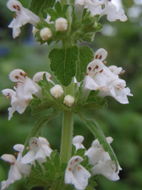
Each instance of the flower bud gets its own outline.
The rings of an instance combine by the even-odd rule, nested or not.
[[[59,98],[63,95],[64,91],[62,87],[63,86],[57,85],[56,85],[50,89],[50,91],[51,95],[55,98]]]
[[[46,27],[42,29],[41,28],[40,35],[41,39],[45,41],[46,41],[52,37],[52,30],[51,32],[50,28]]]
[[[66,95],[64,98],[64,104],[68,106],[69,107],[70,107],[74,104],[75,100],[73,96],[69,95]]]
[[[62,31],[60,32],[65,31],[66,31],[68,27],[68,24],[67,19],[61,17],[57,19],[56,18],[55,25],[56,31]]]

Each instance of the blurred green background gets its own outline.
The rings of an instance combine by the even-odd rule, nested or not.
[[[109,54],[108,59],[108,65],[114,64],[118,66],[121,66],[127,71],[122,77],[126,80],[128,85],[131,89],[134,97],[130,98],[130,105],[121,105],[111,98],[108,98],[108,107],[95,113],[91,113],[98,121],[102,127],[106,135],[114,137],[113,147],[118,157],[120,164],[123,169],[120,175],[121,180],[117,182],[111,182],[102,177],[103,176],[98,177],[98,190],[109,190],[113,189],[118,190],[142,190],[142,0],[125,0],[124,3],[129,19],[126,23],[115,22],[117,23],[106,23],[106,19],[102,32],[98,33],[92,47],[95,49],[102,47],[107,49]],[[32,77],[34,73],[40,71],[48,69],[48,61],[47,57],[48,49],[46,46],[39,46],[32,37],[31,30],[31,26],[27,25],[22,32],[22,34],[18,39],[14,40],[12,39],[10,30],[7,26],[11,20],[12,15],[7,9],[5,5],[6,1],[4,0],[0,0],[0,82],[0,90],[14,86],[9,80],[8,77],[9,72],[13,69],[18,68],[24,69]],[[23,143],[27,135],[30,131],[35,122],[35,118],[31,117],[29,108],[22,116],[15,114],[11,121],[7,121],[7,109],[10,103],[0,94],[0,156],[4,153],[13,153],[12,146],[17,143]],[[53,148],[59,148],[60,144],[61,119],[60,115],[57,119],[51,122],[44,128],[42,132],[49,140]],[[76,119],[75,126],[75,134],[81,134],[85,136],[85,143],[88,148],[93,138],[89,131]],[[7,177],[8,164],[7,164],[0,160],[0,181]],[[22,183],[10,186],[9,190],[24,190],[25,188]]]

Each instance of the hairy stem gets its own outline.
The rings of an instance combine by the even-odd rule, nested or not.
[[[73,114],[74,113],[70,112],[65,111],[63,117],[62,131],[61,144],[61,152],[60,154],[61,162],[64,163],[68,162],[69,158],[70,159],[72,151],[72,146],[73,130]]]

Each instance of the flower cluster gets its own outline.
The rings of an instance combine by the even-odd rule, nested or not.
[[[38,32],[42,41],[46,41],[51,38],[53,34],[51,30],[48,26],[48,24],[54,25],[55,29],[55,31],[59,32],[63,32],[67,30],[68,28],[68,23],[67,19],[61,17],[55,20],[55,22],[54,22],[50,20],[52,18],[48,15],[45,19],[45,23],[47,23],[47,27],[42,28],[40,31],[35,27],[37,24],[38,23],[41,21],[39,16],[38,16],[28,9],[24,7],[23,6],[18,0],[9,0],[7,4],[8,9],[15,13],[15,17],[9,25],[10,26],[8,27],[13,29],[13,38],[14,38],[18,37],[21,32],[21,27],[26,24],[29,23],[33,25],[33,33],[35,36]]]
[[[116,99],[119,103],[124,104],[129,104],[128,96],[133,96],[130,91],[126,84],[125,80],[120,79],[120,74],[124,73],[123,67],[118,67],[114,65],[107,67],[106,64],[107,51],[101,48],[96,51],[94,60],[88,64],[87,69],[87,76],[84,77],[82,83],[78,83],[76,79],[74,79],[74,83],[78,85],[78,91],[81,87],[83,92],[84,96],[88,95],[90,91],[98,91],[98,96],[103,97],[110,96]],[[6,89],[2,90],[3,95],[11,99],[11,107],[8,108],[9,114],[9,121],[12,117],[14,112],[16,111],[21,114],[23,113],[33,98],[33,95],[42,99],[42,86],[38,85],[39,81],[43,80],[45,74],[46,80],[53,86],[49,90],[51,96],[57,100],[63,98],[62,103],[68,107],[72,107],[76,102],[75,97],[69,94],[65,94],[64,89],[61,85],[55,83],[51,79],[51,75],[47,72],[39,72],[34,75],[31,80],[24,71],[20,69],[15,69],[8,75],[11,81],[16,83],[16,86],[14,86],[14,89]]]
[[[76,4],[77,5],[84,6],[84,8],[88,9],[88,10],[93,16],[100,15],[98,16],[102,16],[106,15],[108,20],[108,21],[112,22],[118,20],[125,22],[127,20],[127,16],[125,14],[124,10],[116,5],[115,2],[115,0],[75,0]]]
[[[68,162],[65,170],[64,179],[64,184],[70,184],[74,185],[75,189],[80,190],[84,190],[88,185],[88,181],[91,176],[98,175],[102,175],[110,180],[115,181],[119,179],[118,173],[121,169],[118,163],[118,169],[116,169],[116,165],[114,163],[111,159],[108,153],[104,150],[102,146],[97,139],[93,141],[91,146],[87,151],[83,144],[84,136],[75,136],[72,141],[73,145],[75,148],[75,154],[77,154],[77,150],[84,149],[84,156],[82,157],[78,155],[73,155]],[[37,164],[43,165],[46,162],[47,158],[50,158],[53,151],[50,147],[50,145],[47,139],[43,137],[32,137],[29,142],[29,145],[27,153],[23,154],[25,147],[21,144],[14,145],[13,149],[17,152],[17,157],[10,154],[5,154],[1,156],[1,159],[11,164],[7,180],[1,182],[1,190],[6,189],[9,185],[22,178],[27,178],[30,174],[32,167],[36,167]],[[84,157],[88,157],[88,163],[90,166],[90,170],[86,170],[85,166],[81,165],[81,162],[83,162]],[[105,138],[109,144],[114,140],[110,137]]]
[[[131,92],[130,94],[130,89],[126,87],[126,84],[125,80],[119,78],[120,74],[121,74],[125,71],[121,68],[123,67],[118,67],[114,65],[108,67],[104,64],[106,64],[105,60],[107,56],[107,52],[106,50],[101,48],[102,49],[97,50],[95,54],[95,58],[92,62],[88,64],[87,69],[87,77],[85,78],[84,87],[85,88],[91,90],[97,90],[99,91],[99,95],[104,97],[107,96],[111,96],[116,99],[116,100],[122,104],[128,104],[128,100],[127,96],[132,96]]]
[[[7,7],[13,12],[15,12],[15,17],[9,25],[9,27],[13,29],[13,36],[14,38],[18,37],[21,31],[21,27],[26,24],[29,23],[33,25],[33,33],[37,40],[41,43],[63,40],[66,38],[74,40],[90,39],[94,39],[94,33],[101,28],[99,24],[99,20],[102,16],[106,15],[109,22],[110,21],[114,21],[119,20],[124,22],[128,19],[122,7],[117,7],[114,0],[75,0],[73,6],[73,10],[74,20],[71,21],[69,16],[69,9],[72,8],[72,4],[70,8],[68,2],[66,6],[62,7],[59,1],[54,1],[54,5],[51,9],[47,9],[46,18],[44,14],[37,15],[28,9],[24,7],[18,0],[8,0]],[[84,12],[81,16],[82,17],[81,22],[78,20],[80,9]],[[82,25],[79,29],[77,24],[81,24]],[[86,28],[90,27],[90,31]],[[91,15],[87,16],[87,14],[88,13]],[[84,34],[87,37],[83,37]],[[99,19],[98,18],[99,15]]]
[[[20,144],[18,144],[13,147],[15,151],[18,151],[17,158],[14,158],[16,157],[10,154],[5,154],[1,156],[2,160],[3,160],[10,163],[11,165],[8,176],[8,178],[6,181],[2,181],[1,184],[1,190],[3,190],[7,188],[8,186],[16,181],[21,179],[23,177],[27,177],[29,174],[31,170],[31,166],[34,165],[35,165],[35,161],[39,162],[40,164],[46,161],[46,157],[49,157],[52,151],[52,150],[50,147],[49,143],[46,138],[40,137],[38,138],[34,137],[30,139],[29,146],[29,151],[23,156],[22,156],[24,149],[24,145]]]
[[[42,98],[42,89],[39,85],[38,83],[43,80],[44,76],[45,76],[47,82],[49,82],[53,87],[50,88],[50,93],[53,98],[58,99],[62,97],[64,98],[63,100],[63,104],[69,107],[72,107],[75,102],[75,101],[74,97],[68,94],[64,96],[64,91],[62,86],[54,83],[51,79],[51,75],[47,72],[39,72],[34,75],[32,79],[28,77],[26,72],[20,69],[16,69],[12,71],[11,71],[9,75],[10,80],[16,84],[13,89],[6,89],[2,90],[2,93],[5,97],[10,98],[11,103],[11,107],[8,108],[9,116],[9,120],[11,119],[15,111],[19,113],[19,114],[23,114],[26,109],[30,103],[33,98],[33,96],[35,96],[39,98]]]
[[[41,88],[40,87],[36,82],[37,82],[40,80],[44,73],[46,74],[47,78],[47,80],[50,80],[50,74],[46,72],[44,72],[36,73],[34,77],[33,76],[33,80],[29,78],[25,72],[23,70],[19,69],[16,69],[11,72],[10,71],[9,77],[12,82],[16,83],[16,84],[13,89],[6,89],[2,90],[3,95],[10,99],[11,103],[11,107],[8,108],[9,114],[9,121],[12,117],[14,112],[16,111],[21,114],[23,113],[29,104],[32,99],[33,99],[33,95],[40,96],[41,92]]]

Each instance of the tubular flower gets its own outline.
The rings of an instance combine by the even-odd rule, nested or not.
[[[84,145],[82,144],[84,140],[84,137],[79,135],[77,136],[75,136],[72,141],[73,145],[75,146],[76,150],[81,149],[85,149]]]
[[[111,159],[108,153],[106,152],[105,151],[102,146],[99,142],[98,140],[94,140],[92,144],[91,148],[88,149],[85,154],[88,156],[90,164],[93,165],[92,170],[93,175],[102,175],[106,177],[106,178],[110,180],[115,181],[119,180],[119,175],[118,177],[119,172],[121,169],[118,163],[118,168],[116,168],[116,166],[114,162]],[[112,143],[113,139],[111,137],[107,137],[106,139],[109,144]]]
[[[87,72],[88,76],[86,78],[85,76],[84,84],[84,88],[90,90],[99,90],[99,95],[104,97],[107,96],[111,96],[116,99],[116,100],[122,104],[127,104],[129,103],[127,95],[128,96],[132,96],[131,92],[130,94],[130,89],[126,87],[126,83],[125,80],[119,78],[119,73],[120,75],[123,71],[121,67],[112,66],[108,67],[105,64],[105,58],[107,57],[107,53],[106,50],[102,49],[100,49],[96,52],[94,61],[91,62],[87,67]]]
[[[22,153],[24,149],[24,145],[23,145],[18,144],[13,147],[18,153],[17,160],[14,155],[9,154],[5,154],[1,156],[1,159],[11,164],[10,171],[9,169],[8,179],[6,181],[2,181],[1,184],[1,190],[3,190],[7,188],[8,188],[8,186],[16,181],[22,179],[20,178],[25,177],[29,175],[31,167],[28,165],[21,163]]]
[[[37,162],[41,163],[45,162],[47,157],[49,157],[52,151],[52,149],[50,147],[49,143],[45,138],[41,137],[38,138],[34,137],[32,138],[31,139],[29,143],[29,149],[30,149],[22,159],[22,163],[25,164],[34,164],[35,161],[39,161]]]
[[[12,117],[14,112],[16,111],[21,114],[23,113],[29,104],[30,100],[33,98],[33,94],[38,96],[40,93],[40,88],[34,81],[30,79],[24,71],[20,69],[15,69],[17,70],[13,70],[10,74],[9,77],[11,81],[16,83],[16,87],[14,87],[14,90],[10,89],[6,89],[2,90],[3,95],[9,98],[10,98],[11,102],[11,106],[12,107],[8,108],[9,114],[9,121]]]
[[[127,16],[125,14],[124,10],[120,7],[119,7],[114,4],[115,3],[114,1],[116,0],[105,0],[105,9],[104,7],[102,15],[106,15],[108,20],[108,21],[112,22],[118,20],[122,21],[123,22],[127,21]]]
[[[7,4],[7,7],[12,11],[16,13],[15,17],[9,25],[10,26],[8,27],[13,29],[13,38],[14,38],[18,37],[21,31],[20,27],[21,28],[24,25],[28,23],[33,24],[31,25],[36,25],[40,20],[38,16],[33,13],[29,10],[23,7],[21,3],[17,0],[9,0]]]
[[[65,182],[66,184],[70,184],[74,185],[76,189],[80,190],[84,190],[87,186],[88,184],[88,180],[91,176],[91,175],[84,167],[80,165],[80,161],[81,162],[83,161],[82,157],[78,156],[74,156],[69,160],[65,173]]]

